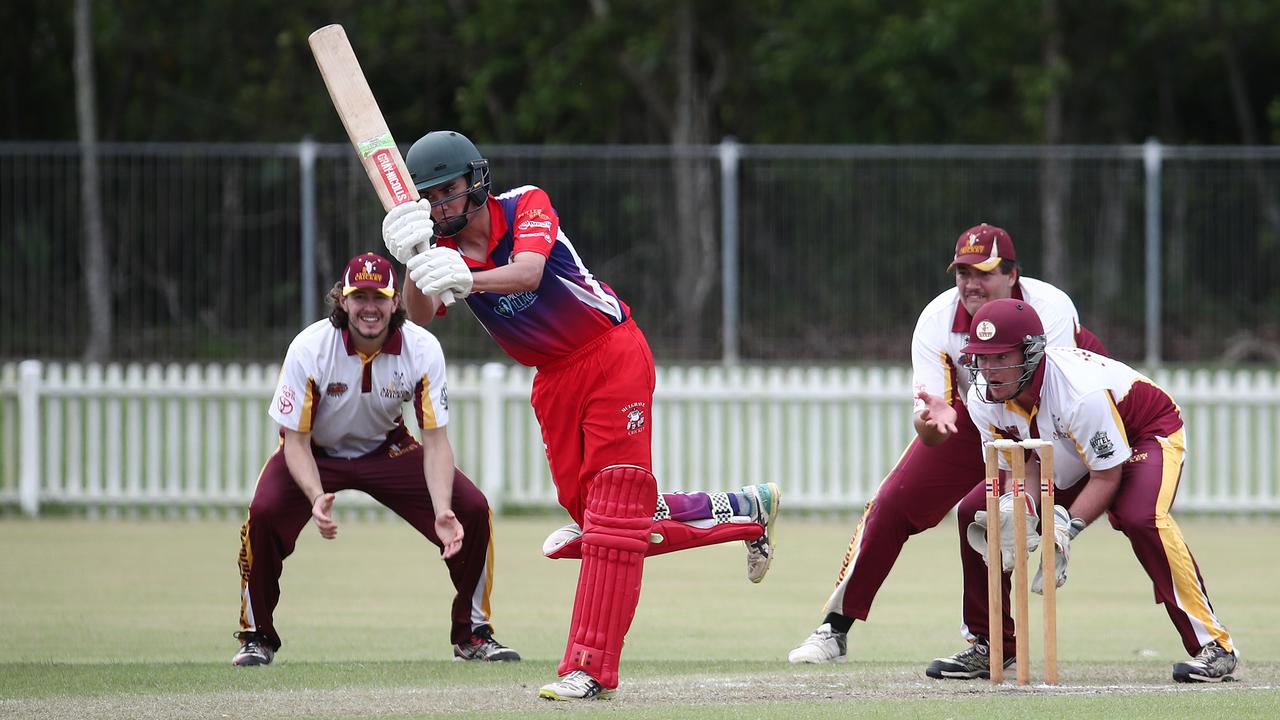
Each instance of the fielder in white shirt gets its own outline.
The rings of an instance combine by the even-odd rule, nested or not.
[[[1066,583],[1070,540],[1105,512],[1113,526],[1127,536],[1136,556],[1153,583],[1157,602],[1163,604],[1191,659],[1173,666],[1175,682],[1214,682],[1231,679],[1236,666],[1236,650],[1230,634],[1215,616],[1200,570],[1169,511],[1180,480],[1185,453],[1184,427],[1178,406],[1165,391],[1126,364],[1080,349],[1045,346],[1045,329],[1035,309],[1025,302],[1006,299],[989,303],[974,315],[969,341],[962,349],[973,356],[975,380],[969,391],[970,415],[985,442],[996,438],[1050,440],[1054,446],[1054,477],[1057,499],[1054,534],[1057,557],[1057,587]],[[972,669],[985,669],[987,628],[974,622],[967,630],[972,646],[953,657],[938,659],[956,672],[946,677],[974,677]],[[965,572],[965,604],[976,611],[965,616],[987,618],[986,572]],[[964,547],[966,569],[980,567],[986,540],[977,541],[986,524],[976,522],[968,534],[976,547]],[[983,488],[977,488],[959,504],[960,523],[969,523],[985,504]],[[1006,613],[1004,647],[1008,665],[1014,662],[1012,624]],[[1035,514],[1028,515],[1029,547],[1039,545]],[[1002,505],[1001,522],[1011,526],[1011,499]],[[1029,476],[1035,477],[1038,454],[1031,452]],[[1007,551],[1006,567],[1012,567],[1012,530]],[[1044,579],[1037,577],[1032,588],[1036,592]]]
[[[454,466],[454,454],[447,434],[448,414],[445,359],[440,344],[431,333],[407,320],[390,261],[371,252],[350,259],[341,280],[328,294],[331,316],[304,329],[290,345],[268,414],[281,426],[282,442],[261,471],[241,534],[240,564],[242,592],[239,639],[242,646],[232,660],[238,666],[269,665],[283,642],[274,623],[283,563],[309,519],[325,539],[335,539],[338,528],[332,513],[336,492],[357,488],[392,510],[439,548],[456,591],[450,614],[453,655],[458,660],[519,660],[519,654],[493,640],[488,601],[493,582],[491,515],[485,495]],[[401,416],[406,402],[412,406],[423,434],[420,442],[408,431]]]
[[[1004,229],[983,222],[961,233],[954,244],[954,254],[947,271],[954,274],[954,285],[927,304],[916,323],[911,349],[915,403],[914,426],[917,433],[870,500],[845,552],[835,587],[826,604],[824,622],[788,655],[791,663],[843,662],[847,657],[847,635],[855,620],[867,621],[873,601],[910,537],[937,525],[971,489],[984,483],[980,441],[964,402],[969,382],[962,348],[967,341],[972,314],[992,300],[1013,297],[1034,305],[1046,319],[1049,344],[1106,351],[1094,335],[1080,325],[1076,308],[1069,297],[1053,285],[1022,275],[1011,236]]]

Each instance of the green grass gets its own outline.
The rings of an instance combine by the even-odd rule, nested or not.
[[[1058,596],[1062,689],[1006,687],[995,692],[985,682],[930,682],[921,671],[930,658],[960,650],[958,594],[960,585],[954,520],[911,540],[882,591],[869,622],[857,624],[850,636],[850,662],[842,666],[791,667],[784,657],[818,622],[853,523],[782,518],[778,560],[764,584],[746,583],[741,543],[661,557],[646,565],[644,594],[625,649],[621,693],[611,702],[569,706],[535,701],[536,687],[552,678],[563,647],[578,563],[541,558],[541,539],[561,521],[551,517],[497,518],[497,572],[493,600],[497,637],[525,655],[523,664],[480,666],[449,662],[447,606],[453,590],[433,549],[401,522],[346,522],[333,543],[307,528],[286,566],[277,623],[286,643],[270,668],[239,669],[229,666],[239,606],[238,521],[166,522],[0,521],[0,717],[52,717],[519,717],[599,710],[624,718],[857,717],[1183,717],[1201,714],[1269,718],[1280,703],[1280,634],[1274,619],[1280,584],[1273,571],[1280,521],[1183,520],[1183,531],[1205,577],[1218,615],[1231,629],[1242,652],[1241,683],[1191,688],[1171,684],[1168,668],[1185,653],[1123,536],[1099,523],[1073,547],[1070,581]],[[1039,604],[1033,595],[1033,680],[1039,677]]]

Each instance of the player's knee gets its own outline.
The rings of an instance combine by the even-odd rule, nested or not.
[[[641,517],[647,519],[652,517],[657,501],[656,479],[647,469],[633,465],[611,465],[599,471],[591,481],[587,499],[587,512],[602,516],[624,518]]]
[[[593,478],[588,494],[582,543],[644,554],[647,549],[652,518],[657,499],[656,480],[648,470],[637,466],[618,465],[605,468]]]
[[[455,478],[452,501],[452,508],[455,514],[466,524],[468,518],[484,518],[488,516],[490,508],[487,498],[480,489],[458,471]]]

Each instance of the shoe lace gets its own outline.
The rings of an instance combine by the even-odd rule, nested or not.
[[[1213,663],[1220,657],[1226,654],[1226,651],[1214,641],[1207,644],[1203,647],[1196,657],[1195,660],[1206,665]]]
[[[585,672],[580,670],[576,670],[563,677],[561,681],[568,687],[578,691],[586,692],[590,690],[595,682],[593,678]]]

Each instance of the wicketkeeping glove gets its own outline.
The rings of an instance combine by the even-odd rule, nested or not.
[[[1005,573],[1013,570],[1014,560],[1013,493],[1002,494],[999,504],[999,513],[1002,569]],[[975,513],[974,520],[967,528],[966,535],[969,545],[987,561],[987,514],[985,510],[980,510]],[[1033,552],[1039,547],[1039,535],[1035,531],[1037,523],[1036,511],[1029,495],[1024,493],[1023,498],[1027,505],[1026,522],[1026,549],[1028,553]]]
[[[1079,533],[1083,528],[1083,521],[1073,522],[1067,509],[1062,506],[1054,506],[1054,521],[1055,583],[1055,587],[1061,587],[1065,584],[1067,577],[1067,568],[1069,557],[1069,544]],[[1031,584],[1031,592],[1038,594],[1043,594],[1043,564],[1041,564]],[[1042,552],[1049,551],[1046,547]]]
[[[416,202],[406,202],[392,208],[385,217],[382,226],[383,239],[388,250],[397,261],[406,264],[418,251],[419,244],[424,249],[428,247],[433,236],[433,222],[431,218],[431,207],[428,200],[422,198]]]
[[[450,290],[459,300],[469,294],[473,284],[472,272],[458,252],[447,247],[435,247],[411,257],[407,264],[410,278],[424,295],[435,296]]]

